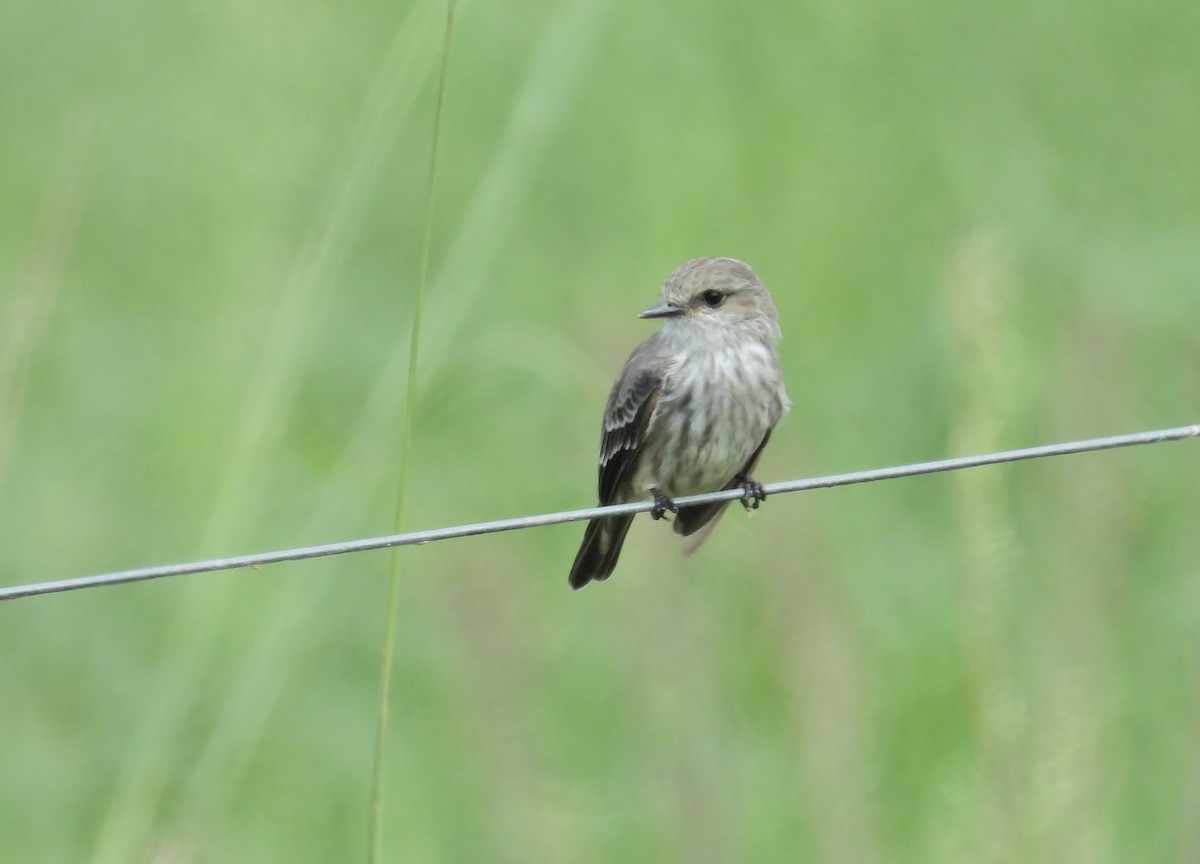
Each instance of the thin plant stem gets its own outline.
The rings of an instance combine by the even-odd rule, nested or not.
[[[429,277],[438,161],[443,122],[454,14],[454,0],[448,0],[445,32],[437,91],[426,196],[419,276],[412,316],[409,357],[394,520],[395,531],[399,532],[403,523],[405,496],[411,461],[413,429],[418,392],[418,367],[423,306]],[[401,572],[401,549],[397,547],[392,550],[389,579],[386,618],[380,656],[379,675],[379,696],[373,758],[371,795],[369,813],[368,864],[378,864],[382,857],[386,751],[394,650],[397,632],[399,584]]]

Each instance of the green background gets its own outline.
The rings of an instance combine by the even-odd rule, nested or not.
[[[729,254],[753,264],[781,309],[783,360],[793,407],[756,472],[767,481],[1200,421],[1200,6],[1193,1],[714,3],[538,0],[509,6],[466,1],[456,10],[404,528],[424,528],[590,505],[600,412],[615,370],[653,325],[635,318],[673,267],[694,255]],[[404,551],[386,768],[386,861],[1185,862],[1200,855],[1200,441],[773,498],[752,520],[732,512],[700,554],[684,561],[668,528],[638,519],[614,579],[573,594],[565,583],[580,524],[453,541]],[[435,3],[17,2],[0,31],[0,578],[8,584],[389,533],[392,527],[444,8]],[[46,862],[326,862],[364,859],[388,552],[22,600],[0,605],[0,860]]]

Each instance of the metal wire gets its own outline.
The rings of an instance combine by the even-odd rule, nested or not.
[[[166,577],[250,567],[408,545],[422,545],[429,542],[607,517],[648,512],[655,504],[648,500],[632,503],[589,508],[418,531],[269,552],[257,553],[170,565],[156,566],[0,588],[0,601],[88,588],[129,583]],[[764,484],[767,495],[866,483],[1017,461],[1157,443],[1200,437],[1200,424],[1177,427],[889,467]],[[740,499],[743,495],[741,488],[675,498],[679,506]]]

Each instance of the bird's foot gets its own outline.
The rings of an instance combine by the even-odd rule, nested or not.
[[[743,487],[743,495],[740,500],[743,506],[747,511],[756,510],[761,502],[765,501],[767,494],[762,484],[747,475],[742,474],[735,477],[736,482]]]
[[[663,518],[668,511],[674,513],[678,513],[678,508],[673,499],[657,488],[652,488],[651,491],[654,501],[654,506],[650,512],[651,518],[655,520],[659,520]]]

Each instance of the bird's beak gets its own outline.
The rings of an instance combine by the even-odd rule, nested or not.
[[[681,314],[685,311],[684,307],[665,301],[661,301],[639,313],[638,317],[643,319],[652,318],[659,318],[674,317]]]

